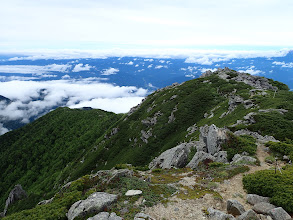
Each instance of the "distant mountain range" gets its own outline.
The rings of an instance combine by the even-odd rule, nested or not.
[[[116,112],[127,112],[129,108],[137,104],[148,94],[155,90],[159,89],[176,82],[180,83],[200,76],[204,71],[227,67],[235,70],[269,78],[282,82],[293,88],[293,50],[285,54],[275,55],[266,55],[247,58],[221,57],[211,55],[199,57],[177,58],[123,57],[63,59],[24,57],[18,55],[0,56],[0,95],[6,97],[5,102],[0,100],[0,134],[5,131],[14,129],[60,106],[66,106],[78,108],[86,106]],[[7,108],[9,102],[6,100],[11,100],[12,105]]]

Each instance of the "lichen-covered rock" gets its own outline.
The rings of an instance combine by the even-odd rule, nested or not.
[[[227,151],[219,151],[218,153],[214,154],[214,156],[216,159],[215,161],[217,162],[226,163],[228,162],[227,155]]]
[[[203,151],[198,151],[200,152],[196,152],[196,153],[192,159],[187,165],[186,167],[193,168],[191,169],[196,169],[198,166],[200,162],[207,163],[216,161],[216,158],[210,154]]]
[[[247,202],[252,205],[254,205],[261,202],[265,202],[269,203],[269,197],[265,197],[254,194],[247,194]]]
[[[124,219],[116,215],[116,213],[114,213],[114,212],[110,214],[107,212],[100,212],[100,213],[94,216],[87,219],[88,220],[122,220]]]
[[[248,156],[243,156],[239,154],[235,154],[233,158],[232,159],[231,165],[232,164],[252,164],[256,163],[257,160],[255,158]]]
[[[5,207],[3,212],[4,216],[6,215],[8,208],[10,205],[17,201],[27,197],[27,195],[25,191],[20,184],[16,185],[15,186],[10,192],[5,204]]]
[[[270,210],[274,209],[275,208],[277,207],[269,203],[265,202],[261,202],[256,204],[251,208],[257,213],[260,214],[264,214],[268,215]]]
[[[258,220],[260,219],[255,212],[251,209],[243,213],[235,219],[239,220]]]
[[[179,145],[164,152],[158,157],[153,160],[149,165],[149,169],[150,169],[156,168],[169,169],[173,167],[180,168],[184,167],[187,163],[188,157],[188,155],[190,151],[190,145],[187,143],[183,143]]]
[[[110,177],[107,181],[107,185],[108,184],[114,180],[118,179],[116,178],[127,177],[131,177],[133,175],[133,171],[128,169],[120,169],[118,170],[111,170],[110,173]]]
[[[244,206],[236,200],[231,200],[230,198],[227,202],[227,211],[228,213],[234,215],[232,216],[236,216],[240,215],[245,212]]]
[[[88,199],[78,201],[73,204],[70,208],[67,214],[68,219],[71,220],[75,219],[77,217],[82,217],[84,216],[88,213],[98,213],[109,207],[112,204],[117,201],[117,195],[110,194],[103,192],[97,192],[92,194],[87,198]]]
[[[271,209],[268,214],[272,217],[273,220],[287,220],[291,219],[291,217],[282,207],[278,207],[278,208]]]
[[[205,143],[205,144],[207,148],[207,152],[213,155],[214,154],[220,151],[221,149],[220,145],[227,139],[226,130],[221,128],[217,128],[213,123],[211,126],[206,125],[202,127],[200,127],[200,134],[199,138],[201,142]]]
[[[218,210],[212,208],[208,208],[207,213],[208,211],[208,216],[210,220],[235,220],[234,216],[230,215]]]
[[[140,190],[129,190],[124,194],[127,196],[133,196],[142,194],[142,191]]]

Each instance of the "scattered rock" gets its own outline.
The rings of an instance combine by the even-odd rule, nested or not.
[[[209,213],[208,216],[210,220],[235,220],[234,216],[230,215],[218,210],[212,208],[208,208],[207,212]]]
[[[40,201],[37,205],[42,205],[49,204],[53,201],[54,197],[50,198],[52,199]]]
[[[15,186],[10,192],[5,204],[5,207],[3,212],[4,216],[6,215],[8,208],[10,205],[17,201],[27,197],[27,195],[25,191],[20,184],[16,185]]]
[[[263,202],[269,203],[269,197],[265,197],[254,194],[247,194],[247,202],[252,205],[254,205],[258,203]]]
[[[111,176],[107,182],[107,184],[108,184],[114,180],[118,179],[116,178],[127,177],[132,177],[133,173],[133,171],[128,169],[118,169],[120,170],[115,170],[111,171]]]
[[[124,194],[127,196],[133,196],[142,194],[142,191],[140,190],[129,190]]]
[[[162,115],[163,115],[160,111],[156,113],[155,113],[153,117],[148,117],[145,119],[141,121],[143,125],[144,125],[149,127],[150,126],[156,125],[157,121],[157,118],[161,116]]]
[[[217,162],[226,163],[228,162],[227,155],[227,151],[219,151],[218,153],[214,154],[214,156],[216,159],[215,161]]]
[[[100,213],[94,216],[87,219],[88,220],[122,220],[124,219],[116,215],[116,213],[114,213],[114,212],[110,214],[107,212],[100,212]]]
[[[282,207],[278,207],[278,208],[271,209],[269,212],[269,214],[272,218],[274,220],[287,220],[291,219],[291,217]]]
[[[281,109],[260,109],[259,112],[262,113],[268,113],[276,111],[280,113],[281,114],[287,113],[288,111],[289,110]]]
[[[272,136],[263,136],[257,133],[258,132],[253,132],[246,129],[240,129],[242,130],[237,130],[239,131],[234,132],[234,135],[238,136],[245,135],[249,135],[257,139],[257,141],[261,143],[265,143],[270,141],[275,142],[280,142],[277,140]]]
[[[196,153],[192,159],[187,165],[186,167],[191,167],[189,168],[196,169],[201,161],[202,162],[205,164],[209,164],[208,163],[216,161],[216,158],[210,154],[207,153],[203,151],[198,151],[200,152],[196,152]]]
[[[243,213],[235,219],[239,220],[260,220],[260,219],[255,212],[251,209]]]
[[[147,131],[141,130],[141,139],[144,143],[148,143],[148,140],[151,136],[152,138],[152,131],[151,133],[152,128],[151,128]]]
[[[188,155],[190,151],[190,144],[186,143],[183,143],[179,145],[164,152],[158,157],[153,160],[149,165],[149,169],[152,169],[157,167],[160,168],[165,169],[169,169],[173,167],[180,168],[184,167],[187,163],[188,157]]]
[[[134,220],[154,220],[151,216],[144,213],[138,213],[137,215],[136,213]]]
[[[113,136],[118,133],[119,129],[120,128],[114,128],[110,131],[112,132],[108,135],[109,134],[105,134],[104,138],[109,139]]]
[[[87,199],[78,201],[73,204],[70,208],[67,214],[68,219],[71,220],[77,217],[82,217],[84,216],[88,213],[98,213],[109,207],[112,204],[117,201],[117,195],[110,194],[103,192],[98,192],[91,194]]]
[[[178,110],[177,105],[176,105],[172,111],[170,116],[168,118],[168,123],[170,123],[174,122],[176,118],[175,117],[174,113]]]
[[[245,212],[244,206],[236,200],[232,200],[230,198],[227,202],[227,211],[228,213],[233,215],[236,216],[240,215]]]
[[[196,131],[198,130],[198,128],[196,124],[193,125],[188,128],[187,129],[188,134],[184,137],[186,137],[192,134]]]
[[[265,215],[269,214],[269,211],[277,207],[275,207],[275,206],[269,203],[265,202],[261,202],[256,204],[251,208],[257,213],[260,214],[267,214]]]
[[[232,164],[248,164],[255,163],[257,160],[255,158],[248,156],[242,156],[239,154],[235,154],[233,158],[232,159],[231,165]]]

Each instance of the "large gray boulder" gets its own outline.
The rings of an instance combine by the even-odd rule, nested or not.
[[[232,159],[231,165],[232,164],[252,164],[256,163],[257,160],[255,158],[248,156],[237,154],[236,153]]]
[[[198,166],[200,162],[207,163],[216,161],[216,158],[210,154],[203,151],[199,151],[201,152],[196,152],[196,153],[192,159],[187,165],[186,167],[193,168],[191,169],[196,169]]]
[[[112,204],[117,201],[117,195],[110,194],[103,192],[97,192],[92,194],[87,198],[88,199],[78,201],[73,204],[69,210],[67,214],[68,219],[71,220],[75,219],[77,217],[82,217],[86,215],[88,213],[98,213],[109,207]]]
[[[274,209],[275,208],[277,207],[273,205],[272,204],[264,202],[261,202],[256,204],[251,208],[257,213],[260,214],[264,214],[268,215],[270,210]]]
[[[216,162],[226,163],[228,162],[227,155],[227,151],[219,151],[218,153],[214,154],[215,159],[216,157]]]
[[[233,216],[229,214],[227,214],[223,212],[212,208],[208,208],[207,213],[208,211],[208,216],[210,220],[235,220],[234,216]]]
[[[251,209],[243,213],[235,219],[239,220],[260,220],[260,219],[256,213]]]
[[[233,200],[229,199],[228,201],[227,199],[227,211],[228,213],[233,215],[236,216],[240,215],[245,212],[244,206],[239,202],[237,200]]]
[[[211,126],[206,125],[202,127],[200,127],[200,134],[199,138],[201,142],[205,143],[205,144],[207,148],[207,152],[213,155],[221,150],[221,146],[220,145],[227,139],[226,130],[221,128],[217,128],[214,124],[210,125]]]
[[[157,168],[168,169],[176,167],[176,168],[180,168],[184,167],[187,163],[188,159],[188,155],[190,151],[190,145],[187,143],[183,143],[179,145],[164,152],[158,157],[153,160],[149,165],[149,169]]]
[[[17,201],[27,197],[27,195],[25,191],[20,184],[16,185],[15,186],[10,192],[5,204],[5,209],[4,207],[3,215],[5,216],[7,212],[9,206]]]
[[[254,205],[258,203],[263,202],[269,203],[269,197],[265,197],[254,194],[247,194],[247,202],[252,205]]]
[[[272,218],[274,220],[287,220],[291,219],[291,217],[282,207],[278,207],[278,208],[271,209],[269,212],[269,214]]]
[[[114,213],[114,212],[110,214],[107,212],[100,212],[100,213],[94,216],[87,219],[88,220],[122,220],[124,219],[116,215],[116,213]]]

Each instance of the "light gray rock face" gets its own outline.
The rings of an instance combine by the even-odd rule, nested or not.
[[[233,95],[229,97],[229,100],[228,105],[229,103],[228,112],[230,113],[234,111],[238,105],[242,104],[244,103],[244,99],[241,97],[237,95]]]
[[[224,129],[218,128],[213,124],[210,126],[206,125],[200,128],[200,136],[199,138],[201,142],[205,143],[205,144],[207,148],[207,152],[213,155],[214,154],[220,151],[221,147],[219,146],[227,139],[226,130]]]
[[[239,220],[260,220],[260,219],[254,211],[250,209],[250,210],[247,211],[243,213],[235,219]]]
[[[216,159],[215,161],[217,162],[226,163],[228,162],[227,155],[227,151],[219,151],[219,152],[214,155],[214,156]]]
[[[110,214],[107,212],[100,212],[100,213],[94,216],[87,219],[88,220],[122,220],[124,219],[116,215],[116,213],[114,213],[114,212]]]
[[[133,196],[142,194],[142,191],[140,190],[129,190],[124,194],[127,196]]]
[[[151,127],[150,129],[146,131],[142,130],[141,131],[141,139],[144,143],[148,143],[148,140],[151,136],[152,138],[152,131],[151,133],[152,129]]]
[[[227,211],[228,213],[233,215],[236,216],[243,214],[245,211],[244,206],[236,200],[232,200],[230,199],[228,200],[227,201]]]
[[[77,217],[82,217],[86,215],[88,213],[98,213],[108,207],[112,204],[117,201],[117,195],[110,194],[103,192],[97,192],[92,194],[85,200],[81,200],[74,203],[69,210],[67,214],[68,219],[71,220],[75,219]]]
[[[275,208],[277,207],[273,205],[272,204],[264,202],[261,202],[256,204],[251,208],[257,213],[260,214],[264,214],[268,215],[270,210],[274,209]]]
[[[200,152],[196,152],[196,153],[192,159],[187,165],[186,167],[191,167],[189,168],[195,169],[197,168],[200,162],[206,163],[205,162],[205,161],[210,162],[216,161],[216,158],[210,154],[207,153],[203,151],[198,151]]]
[[[287,220],[291,219],[291,216],[281,207],[277,207],[279,208],[275,208],[269,211],[269,215],[271,216],[273,220]]]
[[[49,204],[53,201],[54,197],[50,198],[52,199],[44,200],[39,202],[38,205],[42,205]]]
[[[247,202],[252,205],[254,205],[258,203],[263,202],[269,203],[269,197],[265,197],[254,194],[247,194]]]
[[[276,111],[280,113],[281,114],[287,113],[288,111],[289,110],[281,109],[260,109],[259,112],[264,113],[268,113]]]
[[[164,152],[158,157],[153,160],[149,165],[149,169],[150,169],[156,168],[169,169],[173,167],[180,168],[184,167],[187,163],[188,157],[188,155],[190,151],[190,145],[187,143],[183,143],[179,145]]]
[[[5,207],[3,212],[4,216],[6,215],[8,208],[10,205],[17,201],[27,197],[27,195],[25,191],[20,184],[16,185],[15,186],[10,192],[5,204]]]
[[[248,164],[255,163],[257,160],[255,158],[248,156],[244,156],[239,154],[235,154],[233,158],[232,159],[231,165],[232,164]]]
[[[208,210],[207,210],[209,214],[208,216],[210,220],[235,220],[234,216],[233,216],[229,214],[227,214],[223,212],[212,208],[208,208]]]
[[[156,125],[158,117],[159,117],[163,115],[160,111],[156,113],[155,113],[153,117],[148,117],[145,119],[141,121],[143,125],[148,126],[152,126]]]
[[[110,171],[111,176],[108,180],[107,182],[108,184],[114,180],[118,178],[125,177],[132,177],[133,173],[133,171],[128,169],[118,169],[120,170],[116,170]]]

